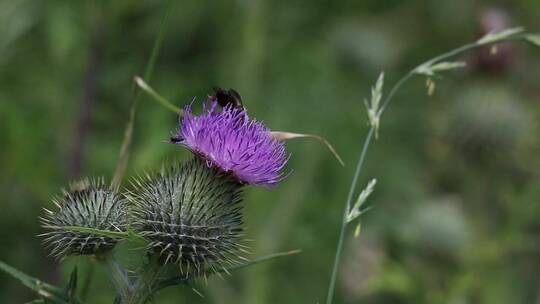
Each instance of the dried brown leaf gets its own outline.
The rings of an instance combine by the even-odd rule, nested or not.
[[[330,151],[335,157],[342,166],[344,166],[345,165],[343,161],[337,152],[331,144],[324,138],[320,136],[312,134],[305,134],[289,132],[279,131],[273,131],[271,133],[274,138],[280,141],[284,141],[292,139],[303,138],[312,138],[317,140],[324,144]]]

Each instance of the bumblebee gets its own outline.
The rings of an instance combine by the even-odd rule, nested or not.
[[[219,87],[214,87],[213,89],[215,93],[214,97],[217,102],[221,107],[225,107],[231,105],[232,107],[243,108],[244,108],[240,94],[235,90],[233,89],[226,90]]]

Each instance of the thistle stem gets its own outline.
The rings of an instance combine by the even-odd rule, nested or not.
[[[95,265],[93,260],[91,260],[85,275],[85,279],[83,285],[81,289],[80,296],[83,301],[87,300],[87,296],[93,281],[95,271]]]
[[[112,256],[108,256],[104,258],[103,263],[107,266],[108,270],[107,272],[109,276],[111,281],[114,286],[117,293],[117,299],[119,299],[119,303],[124,303],[124,300],[128,298],[131,292],[131,286],[126,272],[118,262]]]
[[[152,298],[155,291],[153,287],[155,285],[160,273],[161,267],[157,262],[157,257],[151,257],[148,262],[144,264],[140,272],[139,273],[139,277],[132,289],[132,291],[128,298],[125,302],[120,302],[123,304],[143,304],[149,302]]]
[[[371,125],[363,145],[353,177],[345,205],[337,247],[330,281],[327,295],[326,304],[331,304],[333,300],[338,271],[341,260],[343,245],[347,227],[347,215],[350,209],[353,196],[356,190],[357,183],[369,146],[373,139],[373,134],[375,131],[375,126]],[[419,68],[425,65],[432,64],[448,59],[461,54],[467,51],[488,45],[491,45],[506,41],[521,40],[526,39],[526,33],[519,33],[486,42],[482,42],[476,41],[472,43],[466,44],[460,47],[432,58],[417,66],[412,69],[395,84],[389,92],[377,113],[379,116],[383,113],[398,90],[409,80],[416,75]]]

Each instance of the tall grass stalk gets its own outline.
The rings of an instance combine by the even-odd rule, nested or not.
[[[357,187],[358,179],[362,171],[363,166],[369,147],[373,141],[374,135],[377,135],[379,124],[379,119],[399,89],[409,80],[415,76],[424,76],[428,78],[428,81],[439,73],[464,66],[464,64],[459,62],[444,62],[447,60],[473,49],[506,41],[523,41],[538,45],[540,41],[536,41],[532,38],[539,36],[525,33],[522,28],[513,28],[511,29],[490,33],[476,41],[462,46],[455,49],[432,58],[417,66],[412,69],[395,84],[391,89],[380,107],[378,107],[378,101],[374,104],[372,95],[372,103],[366,105],[368,108],[368,115],[370,119],[370,125],[369,130],[363,144],[345,203],[339,236],[326,300],[326,304],[331,304],[334,298],[336,281],[341,260],[344,241],[348,225],[352,222],[347,218],[351,211],[351,205]],[[377,84],[372,92],[373,95],[379,94],[379,100],[382,93],[382,74]]]
[[[133,90],[134,94],[130,108],[129,116],[117,162],[112,181],[112,185],[114,189],[119,189],[124,176],[128,161],[132,138],[137,106],[141,95],[141,91],[138,86],[134,85]],[[169,22],[170,17],[173,7],[174,1],[168,0],[164,4],[159,30],[157,35],[148,61],[144,73],[144,78],[146,81],[150,81],[164,38]]]

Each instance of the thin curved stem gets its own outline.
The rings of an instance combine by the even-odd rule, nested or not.
[[[149,302],[152,298],[155,292],[154,287],[161,271],[162,267],[157,261],[156,257],[152,257],[144,264],[139,272],[139,276],[136,282],[133,286],[133,290],[129,297],[125,302],[127,304],[143,304]]]
[[[332,303],[334,293],[338,270],[341,259],[341,255],[347,224],[346,218],[350,208],[353,196],[356,190],[357,183],[367,152],[375,131],[375,129],[372,125],[369,130],[362,149],[357,163],[355,172],[352,180],[351,185],[343,213],[343,217],[341,227],[337,248],[334,260],[333,268],[326,303],[328,304]]]
[[[341,259],[341,255],[347,226],[347,215],[350,209],[353,196],[356,190],[357,183],[369,146],[373,140],[373,135],[376,130],[376,126],[371,125],[360,154],[354,175],[351,184],[345,206],[342,221],[332,272],[327,295],[326,304],[331,304],[333,300],[338,271]],[[383,101],[382,105],[376,113],[380,117],[391,101],[398,90],[409,80],[414,76],[418,74],[418,69],[423,66],[431,65],[458,55],[473,49],[506,41],[519,40],[525,40],[527,34],[517,30],[516,33],[503,37],[487,41],[480,40],[472,43],[467,44],[455,49],[437,56],[424,62],[410,70],[407,74],[397,81]]]
[[[87,301],[88,292],[90,291],[90,287],[91,287],[95,272],[95,267],[93,259],[90,263],[86,272],[84,281],[81,289],[80,296],[83,301]]]
[[[155,101],[167,109],[181,116],[183,115],[183,110],[173,104],[165,98],[164,97],[160,95],[141,78],[139,76],[135,76],[134,79],[135,84],[141,89],[149,95]]]
[[[443,60],[448,59],[466,52],[470,50],[474,49],[488,45],[496,44],[501,42],[508,41],[522,40],[526,38],[527,34],[519,34],[521,35],[516,35],[503,40],[492,41],[485,43],[480,43],[477,41],[472,43],[466,44],[460,47],[447,52],[430,59],[418,65],[412,69],[403,77],[396,83],[386,97],[378,113],[379,115],[382,114],[394,96],[396,92],[400,89],[402,85],[416,75],[416,71],[422,66],[439,62]]]
[[[107,273],[111,282],[113,285],[117,293],[117,298],[122,303],[130,296],[131,292],[131,284],[128,276],[126,271],[122,267],[114,258],[113,256],[107,256],[101,261],[108,269]]]
[[[396,92],[400,89],[402,85],[416,75],[416,71],[422,66],[429,64],[433,64],[438,62],[458,55],[472,49],[483,46],[485,44],[479,44],[475,42],[463,46],[438,56],[426,61],[410,70],[407,74],[398,81],[391,90],[385,99],[379,111],[379,115],[382,114],[394,96]]]
[[[415,71],[420,65],[410,71],[396,83],[387,96],[384,101],[378,113],[379,117],[382,114],[395,94],[401,87],[404,83],[411,79],[415,74],[414,70]]]
[[[225,269],[218,271],[220,273],[227,273],[241,269],[270,260],[281,257],[293,255],[298,254],[302,251],[298,250],[291,250],[293,251],[282,252],[266,255],[245,263]],[[167,278],[160,281],[153,287],[153,292],[156,292],[162,289],[170,286],[174,286],[185,283],[192,279],[191,277],[187,276],[174,276]]]

